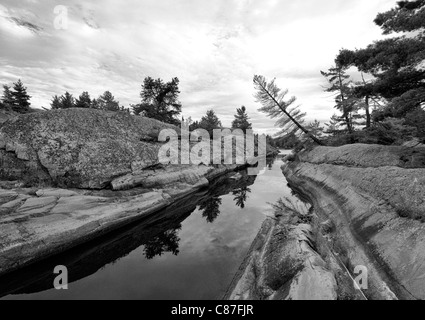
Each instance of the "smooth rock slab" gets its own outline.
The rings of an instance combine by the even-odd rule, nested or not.
[[[49,212],[55,205],[57,201],[57,197],[52,197],[35,198],[31,198],[26,200],[25,202],[17,211],[18,215],[23,213],[29,215],[36,214],[40,214]]]
[[[20,194],[15,200],[8,202],[0,206],[1,208],[5,208],[10,209],[14,208],[21,204],[21,203],[31,197],[29,196]]]
[[[39,197],[51,197],[49,196],[58,197],[69,197],[79,195],[77,192],[69,190],[63,189],[55,189],[52,188],[48,189],[42,189],[37,191],[36,194]]]
[[[73,197],[67,197],[59,199],[56,206],[49,212],[52,214],[67,214],[71,212],[77,212],[81,210],[85,210],[94,209],[100,205],[109,203],[111,199],[99,197],[85,196],[75,196]]]
[[[0,188],[0,205],[3,204],[7,203],[14,200],[18,197],[18,193],[14,191],[1,190]]]
[[[311,226],[303,224],[295,225],[288,224],[283,218],[266,220],[257,236],[245,261],[239,270],[225,298],[231,300],[334,300],[338,299],[337,290],[337,284],[333,272],[329,270],[320,255],[312,249],[312,244]]]
[[[300,300],[304,301],[317,300],[337,300],[337,291],[336,293],[337,283],[333,274],[321,266],[317,266],[313,267],[312,264],[306,264],[305,269],[300,272],[292,281],[289,293],[286,299],[289,300]]]
[[[312,152],[301,155],[299,160],[284,167],[284,173],[290,185],[310,200],[323,220],[329,220],[335,226],[332,237],[342,243],[349,254],[350,264],[354,266],[361,265],[368,267],[369,290],[365,293],[369,299],[425,299],[425,224],[417,219],[417,214],[425,215],[425,168],[404,168],[397,164],[400,155],[400,147],[351,145],[338,148],[316,148]],[[412,160],[410,164],[420,164],[420,161]],[[361,157],[367,151],[369,156]],[[381,156],[373,158],[376,153]]]
[[[9,272],[50,256],[64,251],[127,224],[153,213],[170,204],[171,200],[167,194],[160,191],[142,194],[142,195],[120,200],[109,198],[82,196],[65,197],[58,200],[54,197],[31,198],[16,212],[12,215],[0,216],[0,275]],[[53,208],[47,209],[53,204]]]

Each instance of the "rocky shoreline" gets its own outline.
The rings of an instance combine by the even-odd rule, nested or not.
[[[282,213],[274,220],[266,222],[249,255],[230,288],[226,298],[239,299],[261,298],[269,299],[425,299],[425,293],[425,159],[425,150],[422,145],[415,148],[403,147],[389,147],[373,145],[350,145],[338,148],[320,147],[300,153],[282,168],[290,186],[303,200],[312,206],[311,212],[305,216],[310,220],[307,225],[292,221],[283,233],[274,231],[288,224],[288,217],[294,216],[287,208],[283,210],[285,219],[281,219]],[[270,244],[280,238],[277,248],[286,254],[279,264],[273,264],[280,275],[274,288],[267,279],[270,259],[277,254],[269,250]],[[312,275],[309,267],[298,261],[302,251],[289,251],[285,248],[296,247],[295,241],[308,247],[309,254],[315,256],[320,268]],[[356,265],[367,269],[367,289],[359,290],[354,283]],[[252,293],[253,288],[268,288],[268,294],[261,296]],[[309,275],[309,280],[304,286],[305,291],[293,290]],[[332,276],[319,272],[321,267]],[[300,236],[300,229],[309,231]],[[297,272],[292,271],[297,266]]]
[[[266,220],[224,299],[246,300],[395,299],[425,299],[425,147],[417,144],[397,147],[358,144],[339,147],[317,147],[290,157],[282,170],[291,188],[307,206],[283,201],[274,206],[275,216]],[[156,213],[201,190],[207,189],[217,178],[242,168],[247,165],[188,165],[166,166],[159,164],[158,151],[162,145],[155,138],[160,130],[173,127],[154,120],[121,113],[70,109],[11,117],[0,125],[0,275],[4,275],[61,253],[145,218],[154,221]],[[354,282],[359,265],[367,270],[367,288],[358,288]]]
[[[152,239],[167,239],[167,234],[172,230],[180,229],[182,224],[202,202],[207,200],[212,196],[219,196],[224,195],[236,188],[253,184],[257,177],[247,175],[246,170],[235,172],[230,172],[212,180],[208,188],[203,188],[171,203],[163,209],[143,217],[134,222],[79,245],[59,254],[55,254],[48,258],[44,258],[39,263],[35,263],[0,277],[1,286],[0,291],[0,297],[12,294],[29,294],[50,289],[52,285],[51,278],[53,267],[59,265],[67,266],[70,284],[94,274],[106,266],[126,256],[141,246],[149,246],[156,253],[158,243]],[[130,191],[126,191],[127,196]]]
[[[125,112],[110,112],[88,109],[67,109],[29,114],[9,118],[0,125],[0,275],[6,274],[65,251],[136,221],[153,215],[160,210],[191,194],[206,188],[217,178],[247,166],[247,164],[237,165],[163,165],[159,163],[158,152],[162,145],[157,139],[160,129],[172,129],[178,131],[176,127],[151,119],[130,115]]]

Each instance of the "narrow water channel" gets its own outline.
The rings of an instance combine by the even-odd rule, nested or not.
[[[266,216],[271,214],[271,207],[269,203],[274,203],[283,196],[291,197],[291,192],[281,171],[282,159],[279,157],[269,162],[264,173],[256,177],[247,176],[245,171],[230,174],[217,180],[209,189],[182,200],[150,218],[74,249],[62,255],[50,259],[0,279],[0,296],[4,299],[193,299],[221,299],[248,250]],[[56,265],[66,265],[69,271],[69,281],[68,290],[53,290],[53,283],[55,276],[52,271]]]

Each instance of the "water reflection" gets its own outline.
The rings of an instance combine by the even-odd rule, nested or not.
[[[251,189],[247,187],[243,187],[232,192],[233,196],[235,196],[234,200],[236,205],[242,209],[246,208],[245,207],[245,204],[247,200],[247,197],[248,193],[251,193]]]
[[[149,260],[157,256],[161,256],[164,252],[170,252],[174,255],[177,256],[179,252],[179,243],[180,239],[178,236],[178,231],[181,230],[181,224],[178,228],[165,231],[149,240],[144,246],[144,253],[145,257]]]
[[[0,278],[0,297],[12,294],[30,294],[45,291],[53,288],[53,281],[55,276],[52,271],[56,265],[67,265],[70,284],[94,274],[108,264],[116,262],[138,248],[143,246],[143,254],[149,261],[168,252],[177,256],[179,252],[179,245],[180,239],[178,234],[182,227],[182,223],[195,211],[198,206],[203,216],[209,223],[213,223],[219,215],[222,202],[221,196],[234,193],[236,206],[244,208],[248,193],[252,191],[248,187],[255,182],[256,176],[248,176],[246,171],[235,173],[230,173],[212,181],[208,190],[201,191],[175,203],[163,210],[139,222],[111,233],[107,235],[31,266]]]
[[[213,223],[219,215],[220,213],[220,207],[222,203],[222,201],[220,197],[212,197],[202,202],[199,206],[199,210],[203,210],[202,216],[207,219],[205,220],[209,223]]]
[[[277,158],[275,157],[269,157],[271,158],[267,158],[266,161],[268,170],[272,170],[273,168],[273,166]]]

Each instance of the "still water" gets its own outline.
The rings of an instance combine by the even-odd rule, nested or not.
[[[263,174],[253,177],[247,176],[245,172],[233,173],[219,179],[207,190],[188,197],[155,215],[155,220],[147,219],[107,236],[26,269],[15,274],[0,279],[0,296],[4,299],[196,299],[220,299],[224,294],[267,215],[271,215],[271,207],[269,203],[274,203],[283,196],[291,197],[291,192],[280,169],[283,164],[281,157],[268,162],[268,167]],[[53,290],[54,275],[53,270],[56,265],[66,265],[69,271],[69,281],[68,290]]]

